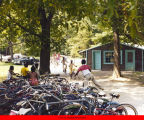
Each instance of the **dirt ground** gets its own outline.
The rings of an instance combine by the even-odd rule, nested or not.
[[[144,115],[144,81],[144,72],[140,72],[122,71],[122,73],[123,77],[116,79],[114,79],[110,76],[112,76],[112,71],[92,71],[95,77],[95,79],[98,83],[100,85],[104,88],[104,92],[109,96],[109,93],[116,93],[120,94],[120,98],[118,99],[113,100],[122,104],[123,103],[127,103],[132,105],[137,109],[138,113],[138,115]],[[79,78],[75,80],[71,80],[68,76],[69,75],[64,75],[62,76],[68,77],[70,82],[76,82],[82,84],[82,78],[80,74],[79,77]]]
[[[100,81],[104,81],[102,80],[109,82],[107,81],[120,82],[125,82],[131,84],[136,84],[140,86],[143,86],[144,88],[144,72],[140,72],[128,71],[122,71],[121,74],[122,72],[122,76],[121,78],[113,79],[112,77],[112,73],[114,72],[110,71],[94,71],[92,72],[94,75],[96,80],[100,82]]]
[[[95,77],[95,80],[99,81],[97,82],[108,81],[106,82],[110,81],[113,82],[111,81],[116,82],[126,82],[130,84],[136,84],[140,86],[143,86],[144,88],[144,72],[140,72],[128,71],[122,71],[121,74],[122,72],[122,77],[120,78],[115,79],[113,78],[112,77],[113,72],[111,71],[101,71],[93,70],[92,73]],[[81,73],[80,72],[78,76],[75,80],[73,79],[70,80],[68,73],[67,75],[62,74],[62,76],[67,77],[68,77],[71,82],[71,80],[74,81],[79,81],[83,80],[83,77]]]

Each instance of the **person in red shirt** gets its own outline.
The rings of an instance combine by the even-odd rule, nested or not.
[[[74,75],[77,76],[80,71],[81,71],[86,79],[84,82],[84,87],[87,86],[89,80],[90,81],[91,80],[94,84],[95,85],[100,89],[104,90],[103,89],[96,81],[95,82],[94,75],[91,73],[91,69],[88,65],[84,65],[86,64],[86,60],[83,59],[81,62],[82,64],[82,66],[80,66],[76,74]]]

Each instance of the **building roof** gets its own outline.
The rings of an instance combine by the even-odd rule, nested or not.
[[[141,46],[137,44],[133,44],[135,45],[128,43],[121,43],[119,44],[127,46],[140,49],[144,50],[144,46]],[[86,49],[81,51],[78,52],[81,53],[82,53],[89,50],[99,47],[104,45],[111,44],[109,43],[105,44],[99,44],[91,48]]]
[[[136,48],[144,50],[144,46],[143,45],[141,46],[137,44],[131,45],[133,44],[125,43],[121,43],[122,45],[126,45],[127,46]]]

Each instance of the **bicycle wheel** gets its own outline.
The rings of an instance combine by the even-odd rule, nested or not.
[[[61,104],[56,104],[55,106],[55,104],[47,106],[49,105],[46,106],[48,107],[47,109],[45,104],[42,104],[39,108],[38,112],[40,116],[41,115],[58,115],[58,114],[60,110],[60,108],[62,108]]]
[[[127,112],[125,108],[120,106],[115,107],[117,106],[114,107],[114,106],[110,108],[97,108],[95,109],[93,114],[96,115],[127,115]]]
[[[130,104],[121,104],[118,106],[116,107],[120,107],[120,106],[125,108],[127,112],[127,115],[138,115],[138,113],[135,107]]]
[[[59,111],[58,115],[86,115],[87,113],[87,111],[85,107],[79,104],[72,104],[68,105],[63,108]]]
[[[119,105],[112,108],[112,109],[116,114],[117,115],[128,115],[127,111],[123,106]]]
[[[114,102],[109,102],[111,103],[106,104],[108,103],[102,105],[100,108],[95,108],[94,111],[94,115],[127,115],[128,114],[126,109],[118,103]]]
[[[10,101],[7,99],[6,100],[4,96],[3,98],[4,95],[1,95],[0,98],[0,106],[4,106],[8,104],[7,103]]]

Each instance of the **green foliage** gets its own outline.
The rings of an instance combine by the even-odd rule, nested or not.
[[[92,31],[92,24],[90,20],[86,17],[80,21],[75,22],[71,21],[72,22],[72,26],[70,23],[69,25],[69,29],[68,34],[69,34],[67,42],[69,45],[69,47],[71,51],[70,55],[74,57],[79,56],[79,53],[77,53],[81,50],[85,50],[83,49],[89,48],[92,43],[92,42],[91,38],[93,34]]]
[[[124,42],[129,42],[136,43],[137,41],[141,44],[143,44],[142,38],[137,32],[143,33],[144,31],[143,18],[144,20],[144,4],[143,0],[4,0],[0,7],[0,38],[1,36],[0,42],[2,41],[4,46],[8,46],[8,41],[11,41],[14,45],[14,53],[19,51],[25,54],[31,55],[32,54],[36,55],[40,55],[41,43],[42,42],[40,37],[43,32],[41,26],[40,20],[39,7],[42,6],[45,11],[47,19],[52,11],[54,14],[51,24],[50,29],[51,30],[50,35],[50,42],[51,52],[62,52],[62,54],[69,54],[73,56],[79,56],[78,51],[88,48],[95,44],[111,42],[113,40],[112,35],[113,28],[116,27],[119,29],[121,41]],[[18,44],[17,48],[15,46]]]

